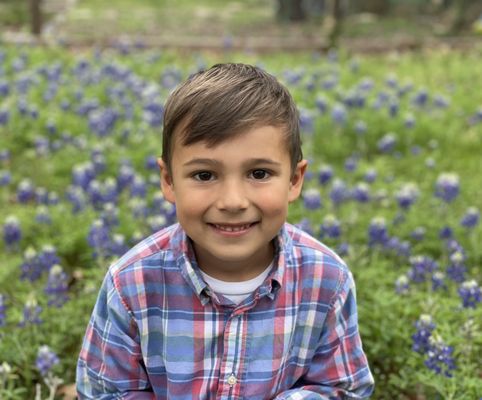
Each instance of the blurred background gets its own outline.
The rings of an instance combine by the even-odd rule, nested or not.
[[[221,49],[226,47],[244,50],[321,50],[342,45],[350,49],[361,51],[382,51],[396,49],[416,49],[423,46],[446,45],[453,47],[469,46],[482,38],[482,0],[370,0],[364,1],[342,0],[161,0],[34,0],[0,0],[0,17],[1,37],[4,42],[28,42],[33,40],[71,45],[116,45],[157,46],[173,48]]]

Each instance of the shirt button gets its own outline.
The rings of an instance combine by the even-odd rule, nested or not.
[[[227,382],[230,386],[234,386],[237,382],[237,377],[236,379],[235,375],[232,374],[228,377]]]

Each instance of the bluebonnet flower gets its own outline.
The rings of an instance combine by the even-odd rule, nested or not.
[[[332,179],[333,175],[333,168],[330,166],[325,164],[320,166],[318,173],[318,179],[320,183],[320,184],[325,185]]]
[[[36,222],[40,224],[47,224],[45,225],[51,224],[52,220],[49,211],[47,207],[42,205],[37,208],[35,218]]]
[[[149,211],[148,209],[146,200],[142,198],[138,198],[134,197],[129,202],[129,207],[135,219],[145,219],[148,215]]]
[[[112,203],[108,202],[103,205],[103,209],[100,216],[105,226],[109,227],[110,228],[117,226],[119,223],[119,210],[114,203]]]
[[[371,168],[367,170],[364,175],[364,180],[369,183],[373,183],[376,180],[377,176],[377,172],[375,169]]]
[[[10,87],[9,82],[3,79],[0,79],[0,96],[5,97],[6,97],[9,95],[10,91]]]
[[[340,125],[344,125],[346,122],[348,117],[347,112],[347,111],[344,105],[340,103],[336,103],[332,108],[331,115],[332,119],[336,124]]]
[[[301,130],[306,133],[311,134],[314,132],[314,117],[312,113],[310,111],[303,108],[300,108],[299,112],[300,126]]]
[[[393,237],[389,237],[382,243],[385,250],[387,250],[392,252],[397,256],[405,257],[409,257],[411,253],[411,249],[410,244],[408,241],[401,241],[398,237],[394,236]]]
[[[357,85],[358,89],[364,92],[368,92],[372,90],[374,87],[374,81],[372,78],[368,77],[364,77]]]
[[[76,186],[69,186],[66,191],[66,198],[72,205],[72,213],[76,214],[84,210],[87,201],[86,198],[85,193],[80,187]]]
[[[475,207],[469,207],[463,217],[461,218],[460,223],[463,227],[470,229],[475,227],[479,222],[480,216],[480,211]]]
[[[343,257],[349,255],[350,253],[350,247],[349,243],[345,242],[341,242],[337,247],[336,250],[339,255]]]
[[[296,227],[313,236],[314,234],[314,232],[312,224],[309,218],[303,218],[300,222],[296,224]]]
[[[157,161],[157,157],[153,155],[150,155],[145,158],[145,168],[148,170],[152,170],[157,171],[159,167]]]
[[[139,175],[135,175],[130,187],[130,191],[131,197],[136,197],[145,198],[147,193],[147,187],[145,179],[141,176]]]
[[[429,336],[429,347],[426,353],[428,358],[425,360],[425,364],[428,368],[432,370],[437,374],[442,374],[448,377],[452,377],[452,371],[456,368],[454,359],[453,354],[453,347],[446,345],[441,338],[437,335]]]
[[[348,199],[349,199],[350,195],[349,191],[345,183],[345,182],[340,179],[335,179],[333,182],[332,187],[330,191],[330,198],[335,206],[337,206]]]
[[[426,281],[428,277],[431,277],[434,272],[438,267],[438,265],[436,261],[430,257],[426,256],[421,256],[419,255],[410,257],[409,261],[411,265],[411,269],[408,271],[407,275],[412,282],[419,283]]]
[[[50,142],[48,138],[42,137],[37,137],[34,142],[35,149],[36,153],[36,155],[40,157],[48,155],[50,152]]]
[[[94,170],[94,172],[96,175],[101,173],[105,171],[106,167],[106,163],[105,156],[103,153],[99,152],[93,152],[92,156],[91,154],[91,159]]]
[[[10,249],[17,247],[22,237],[22,233],[19,221],[15,216],[11,215],[7,217],[3,226],[3,236],[4,242],[7,248]]]
[[[61,266],[56,264],[51,267],[49,272],[47,284],[45,288],[45,294],[49,297],[48,304],[49,306],[53,306],[60,307],[68,300],[68,278],[66,274]]]
[[[48,197],[47,204],[50,205],[55,205],[59,204],[60,199],[59,198],[58,194],[54,191],[52,191],[48,193]]]
[[[101,205],[102,202],[108,203],[109,202],[113,203],[117,203],[120,191],[119,185],[113,177],[108,177],[100,188],[100,196],[99,203],[96,204],[97,208]]]
[[[151,127],[156,127],[161,125],[163,120],[163,116],[164,110],[162,103],[157,101],[151,101],[143,106],[143,120]]]
[[[439,238],[442,239],[448,239],[452,238],[453,234],[453,231],[451,227],[449,226],[443,226],[439,231]]]
[[[102,191],[102,187],[100,182],[96,180],[94,180],[89,183],[89,186],[86,192],[89,196],[89,200],[93,207],[97,210],[101,209],[102,205],[104,201],[104,197]]]
[[[370,246],[378,244],[384,244],[389,238],[386,225],[386,220],[382,217],[376,217],[371,220],[368,230],[368,242]]]
[[[475,280],[470,280],[462,283],[458,290],[459,295],[462,300],[464,308],[475,308],[482,300],[482,293],[480,287]]]
[[[7,149],[0,149],[0,161],[5,162],[9,161],[10,159],[10,151]]]
[[[6,296],[2,294],[0,294],[0,327],[5,326],[6,324]]]
[[[409,282],[409,278],[405,275],[400,275],[395,282],[395,291],[399,294],[404,294],[408,293],[410,287]]]
[[[352,190],[352,191],[351,195],[353,199],[360,203],[366,203],[370,201],[371,197],[370,192],[370,188],[367,183],[363,182],[358,182],[355,186]]]
[[[341,234],[341,225],[339,220],[332,214],[327,214],[324,218],[322,223],[320,227],[320,237],[322,238],[326,237],[330,238],[335,239],[339,238]]]
[[[111,241],[109,245],[109,255],[111,255],[119,257],[126,253],[129,249],[125,241],[125,237],[123,235],[119,234],[114,234]]]
[[[411,236],[415,241],[420,241],[424,239],[426,233],[426,229],[424,227],[418,226],[420,227],[417,227],[412,231]]]
[[[99,101],[96,99],[86,99],[88,100],[83,100],[81,104],[78,107],[76,111],[79,116],[85,116],[89,115],[92,111],[96,110],[99,106]],[[76,97],[83,96],[82,92],[78,92]]]
[[[6,170],[0,170],[0,187],[4,186],[8,186],[11,182],[12,181],[12,177],[10,171]]]
[[[42,307],[39,306],[37,300],[31,296],[27,301],[24,307],[23,312],[23,319],[19,322],[18,327],[24,327],[30,324],[40,324],[43,322],[40,317],[42,311]]]
[[[10,113],[8,109],[0,108],[0,126],[4,125],[2,126],[8,125],[10,118]]]
[[[93,250],[93,254],[94,258],[107,256],[110,244],[110,233],[108,228],[102,220],[96,219],[92,224],[89,231],[87,239],[88,243]]]
[[[134,179],[135,175],[135,171],[133,168],[128,162],[125,162],[120,165],[119,171],[117,177],[117,183],[119,191],[121,191],[131,185]]]
[[[441,173],[437,179],[436,183],[435,196],[440,198],[444,201],[448,203],[452,202],[458,195],[460,190],[459,177],[456,173]]]
[[[55,365],[59,364],[60,361],[57,355],[51,350],[49,346],[45,345],[40,347],[37,354],[36,362],[36,366],[42,377],[46,377]]]
[[[426,105],[428,101],[429,98],[427,90],[423,88],[420,89],[420,90],[415,93],[412,99],[413,104],[417,106],[422,107]]]
[[[44,270],[43,266],[40,262],[37,253],[33,247],[28,247],[24,253],[23,261],[20,266],[21,272],[21,279],[27,279],[32,282],[39,279],[42,274]]]
[[[309,209],[310,210],[315,210],[321,208],[322,204],[321,195],[319,190],[315,188],[309,188],[304,191],[302,196],[305,208]]]
[[[404,119],[404,126],[408,129],[410,129],[414,127],[416,122],[416,120],[413,114],[407,114]]]
[[[388,109],[390,117],[394,117],[397,116],[399,109],[399,102],[394,99],[393,99],[389,102],[388,107]]]
[[[41,205],[41,204],[45,205],[48,204],[48,193],[47,189],[42,187],[39,187],[34,190],[34,195],[36,203]]]
[[[404,210],[408,210],[414,202],[418,199],[420,191],[419,192],[418,186],[414,183],[405,183],[395,194],[395,197],[400,208]]]
[[[445,108],[449,107],[450,103],[450,99],[440,94],[436,94],[434,97],[433,102],[436,108]]]
[[[17,188],[17,200],[21,203],[26,203],[34,199],[35,195],[34,187],[30,179],[25,179],[21,180]]]
[[[355,122],[354,129],[356,133],[361,135],[366,133],[367,129],[367,125],[364,121],[360,120],[358,120]]]
[[[388,153],[392,152],[396,144],[397,140],[397,138],[395,134],[391,132],[390,132],[386,134],[378,141],[377,146],[380,151],[384,153]]]
[[[351,172],[355,171],[356,170],[358,161],[356,157],[352,156],[351,156],[346,159],[344,164],[345,168],[346,171]]]
[[[160,230],[168,225],[168,221],[166,217],[164,215],[160,214],[158,215],[154,215],[148,218],[147,222],[150,229],[152,233],[154,233]]]
[[[463,249],[452,251],[449,257],[449,264],[446,270],[446,272],[450,279],[456,282],[460,283],[465,280],[466,268],[465,264],[466,256]]]
[[[328,108],[328,102],[325,96],[319,95],[315,100],[315,104],[320,113],[322,114],[326,112]]]
[[[89,123],[89,127],[93,133],[100,137],[105,137],[111,133],[119,117],[119,113],[112,108],[105,108],[103,109],[97,109],[90,111],[88,115]]]
[[[74,166],[72,172],[72,181],[73,185],[81,187],[83,190],[87,190],[91,182],[96,176],[95,167],[91,162],[87,162],[79,165]]]
[[[38,262],[40,263],[42,271],[47,271],[51,269],[55,264],[60,264],[60,259],[54,246],[47,244],[42,247],[41,251],[38,255]]]
[[[435,291],[439,289],[447,289],[447,285],[445,283],[445,275],[443,272],[439,271],[435,271],[433,274],[431,279],[432,283],[432,290]]]
[[[431,315],[423,314],[415,324],[416,329],[417,329],[416,333],[412,335],[412,350],[419,353],[423,354],[427,352],[430,347],[429,338],[431,337],[432,333],[435,328],[435,323],[434,325]]]

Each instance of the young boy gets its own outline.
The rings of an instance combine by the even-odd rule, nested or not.
[[[159,161],[164,198],[175,205],[179,223],[164,229],[144,240],[111,266],[105,278],[86,334],[77,369],[77,388],[80,399],[318,399],[367,398],[373,390],[373,381],[359,337],[354,283],[351,274],[341,259],[322,244],[286,222],[288,205],[299,197],[307,164],[302,157],[297,110],[289,93],[274,77],[255,67],[242,64],[220,64],[192,76],[170,95],[165,107],[162,157]]]

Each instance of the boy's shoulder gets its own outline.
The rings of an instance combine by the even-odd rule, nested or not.
[[[301,252],[301,256],[312,257],[323,257],[325,261],[329,261],[331,263],[338,264],[343,269],[347,268],[346,264],[342,258],[332,249],[320,241],[298,227],[288,223],[285,223],[285,232],[288,237],[291,244],[292,251],[297,253]]]
[[[109,271],[112,275],[116,275],[128,268],[132,266],[141,264],[145,261],[145,265],[149,264],[149,260],[154,259],[157,261],[169,259],[174,261],[181,252],[180,248],[184,247],[182,230],[178,224],[173,224],[162,229],[150,235],[138,243],[117,260],[109,267]],[[156,263],[158,267],[160,265]]]

